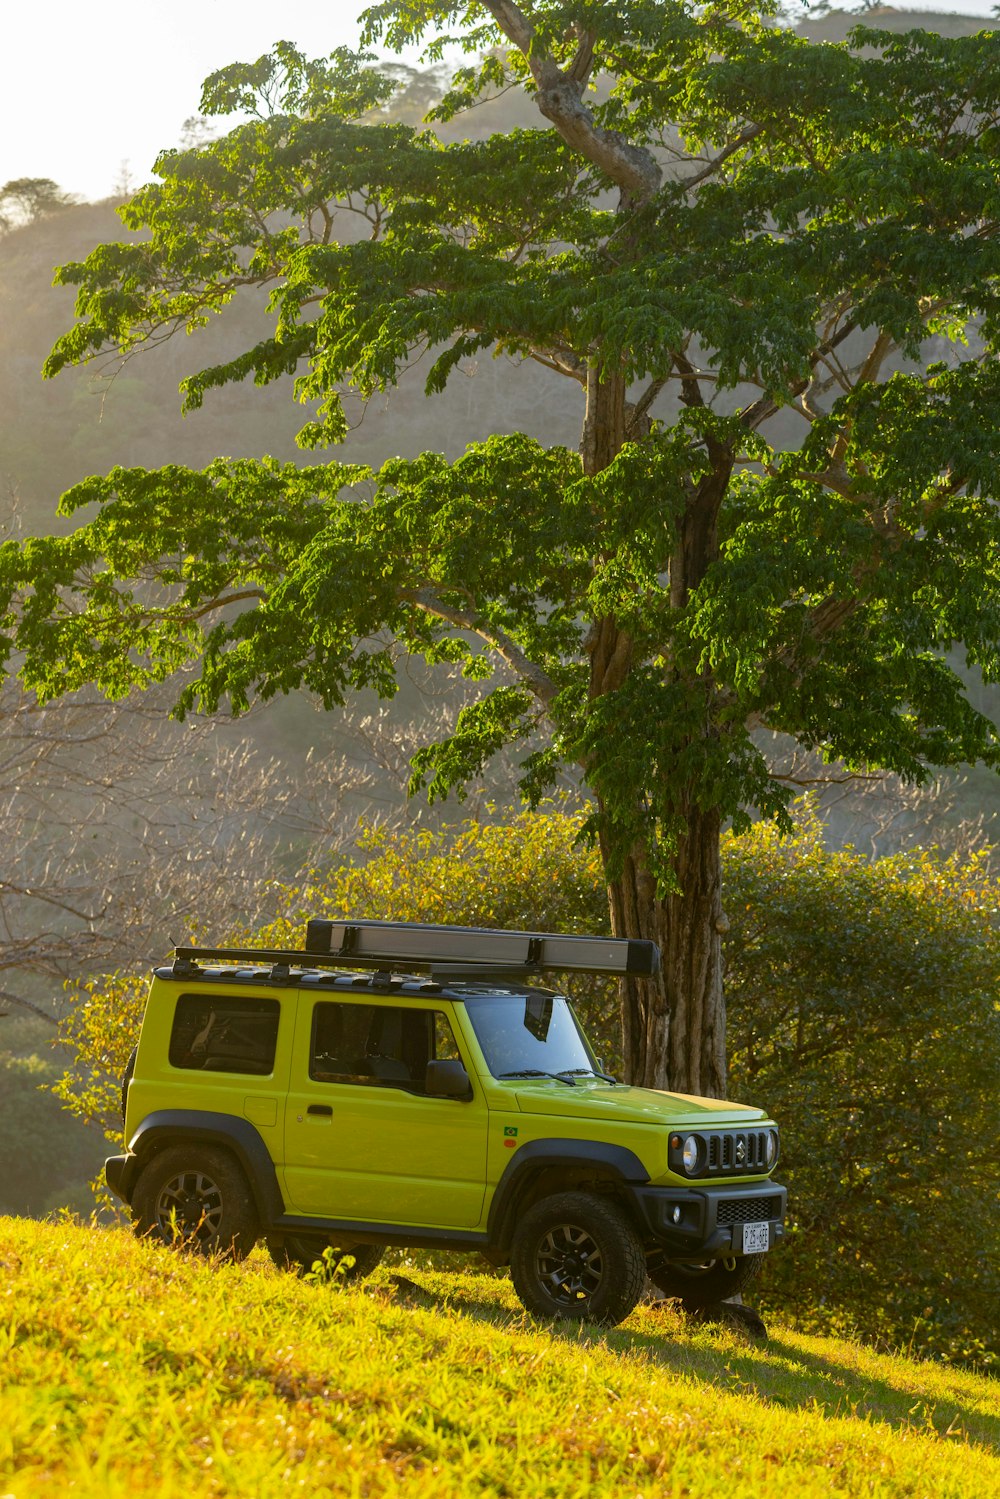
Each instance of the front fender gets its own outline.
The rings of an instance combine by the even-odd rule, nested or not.
[[[649,1182],[649,1173],[637,1155],[626,1148],[600,1142],[552,1138],[531,1141],[521,1146],[508,1164],[498,1183],[490,1207],[487,1227],[489,1247],[506,1254],[514,1229],[520,1200],[535,1178],[545,1169],[563,1166],[569,1168],[596,1167],[622,1184],[625,1196],[630,1203],[634,1202],[634,1189]]]

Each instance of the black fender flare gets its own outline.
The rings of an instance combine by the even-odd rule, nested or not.
[[[623,1194],[634,1214],[635,1208],[635,1189],[649,1182],[649,1173],[639,1158],[626,1147],[599,1142],[557,1138],[529,1141],[519,1148],[506,1167],[496,1187],[489,1210],[487,1229],[489,1246],[505,1254],[509,1250],[521,1197],[541,1172],[549,1167],[598,1167],[604,1172],[609,1172],[623,1188]]]
[[[266,1229],[286,1211],[273,1161],[261,1134],[251,1122],[238,1116],[208,1111],[186,1110],[161,1110],[148,1114],[131,1138],[115,1190],[130,1204],[136,1182],[143,1168],[152,1155],[176,1143],[194,1141],[202,1145],[220,1145],[231,1151],[245,1172],[253,1193],[262,1229]]]

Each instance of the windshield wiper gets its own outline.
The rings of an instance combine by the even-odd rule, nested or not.
[[[567,1069],[560,1075],[568,1077],[585,1076],[591,1076],[596,1077],[610,1084],[614,1085],[618,1085],[618,1080],[602,1071],[591,1068],[575,1068],[573,1069]]]
[[[569,1086],[576,1086],[573,1077],[567,1073],[556,1073],[534,1069],[521,1069],[503,1073],[497,1075],[498,1079],[527,1078],[551,1078],[559,1081]]]

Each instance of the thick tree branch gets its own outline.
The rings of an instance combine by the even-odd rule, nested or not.
[[[634,146],[618,133],[597,126],[590,111],[581,101],[581,90],[592,59],[586,58],[587,68],[583,68],[581,51],[568,71],[563,71],[540,46],[536,31],[520,7],[509,0],[483,0],[484,5],[505,35],[524,55],[536,85],[536,99],[541,114],[552,123],[564,140],[619,186],[625,199],[632,204],[645,202],[658,190],[662,180],[662,171],[648,150]]]
[[[556,372],[573,379],[586,389],[588,378],[588,365],[569,350],[553,350],[542,347],[530,348],[529,357],[536,362]]]
[[[472,613],[457,609],[447,604],[430,588],[400,589],[396,593],[399,599],[458,628],[474,634],[491,646],[545,707],[551,705],[559,691],[559,687],[536,663],[532,662],[508,635],[497,626],[485,624]]]
[[[765,395],[739,412],[740,420],[748,430],[755,430],[779,411],[779,402],[769,395]],[[849,320],[813,351],[810,361],[814,368],[855,331],[857,325],[853,320]],[[790,387],[789,394],[792,400],[802,395],[808,390],[815,375],[797,381]]]

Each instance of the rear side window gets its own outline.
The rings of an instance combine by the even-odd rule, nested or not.
[[[269,998],[184,994],[177,1000],[169,1051],[169,1063],[176,1068],[254,1075],[269,1075],[273,1070],[280,1013],[280,1002]]]
[[[309,1076],[318,1081],[401,1088],[409,1092],[424,1093],[427,1062],[434,1059],[461,1058],[447,1017],[438,1011],[370,1005],[361,1003],[321,1002],[314,1009]]]

